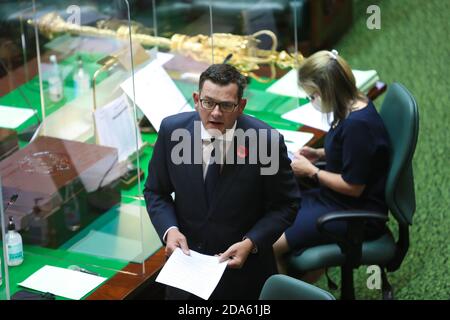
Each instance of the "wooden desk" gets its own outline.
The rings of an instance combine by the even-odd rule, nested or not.
[[[101,286],[96,291],[86,298],[86,300],[119,300],[131,298],[148,286],[151,288],[151,285],[157,273],[162,267],[164,264],[166,259],[163,247],[159,251],[147,259],[144,264],[145,271],[143,273],[143,268],[141,264],[131,263],[126,266],[123,271],[140,275],[135,275],[124,273],[118,273],[107,281]]]

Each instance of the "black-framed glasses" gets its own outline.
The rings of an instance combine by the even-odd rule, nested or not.
[[[202,98],[201,100],[200,98],[201,105],[204,109],[208,110],[212,110],[218,105],[221,111],[224,112],[233,112],[236,108],[238,105],[238,103],[226,102],[218,102],[211,100]]]

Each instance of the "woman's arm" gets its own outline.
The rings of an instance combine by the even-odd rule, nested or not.
[[[320,184],[325,186],[337,192],[350,196],[358,198],[363,192],[365,188],[365,185],[350,184],[345,181],[340,174],[332,173],[324,170],[320,170],[316,168],[313,175],[317,172],[317,179]]]
[[[345,181],[340,174],[333,173],[323,170],[321,170],[315,166],[305,157],[300,155],[296,155],[295,159],[292,161],[291,166],[293,170],[295,175],[302,177],[316,178],[320,184],[342,194],[354,197],[359,197],[365,189],[365,185],[350,184]]]

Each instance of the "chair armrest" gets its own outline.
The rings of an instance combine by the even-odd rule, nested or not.
[[[351,211],[342,211],[340,212],[332,212],[320,217],[317,222],[317,226],[320,232],[324,231],[324,226],[328,223],[334,221],[350,221],[363,220],[368,221],[366,220],[373,219],[378,220],[382,222],[388,222],[388,215],[375,212],[367,212],[363,211],[359,212]]]
[[[372,220],[384,222],[388,221],[388,216],[385,214],[375,212],[357,211],[343,211],[339,212],[333,212],[320,217],[317,222],[317,227],[320,232],[332,238],[341,249],[342,253],[346,255],[346,263],[352,266],[359,266],[362,255],[362,244],[364,240],[365,222]],[[344,221],[348,222],[347,231],[345,235],[336,234],[326,229],[325,225],[331,222],[335,222],[337,221]]]

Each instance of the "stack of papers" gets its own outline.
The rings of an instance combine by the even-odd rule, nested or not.
[[[353,73],[355,77],[356,83],[357,88],[361,91],[365,93],[369,93],[368,92],[372,87],[379,79],[379,77],[376,71],[374,70],[363,71],[359,70],[353,70]]]
[[[55,295],[75,300],[79,300],[106,280],[106,278],[78,271],[46,265],[37,271],[18,285],[45,293],[51,293]]]

